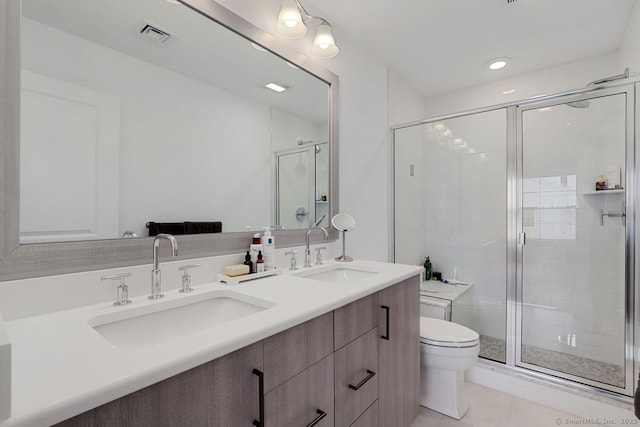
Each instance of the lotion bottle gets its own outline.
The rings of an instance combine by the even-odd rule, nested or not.
[[[276,268],[275,261],[275,240],[270,231],[270,227],[264,227],[265,230],[261,240],[263,254],[264,254],[265,271],[273,270]]]

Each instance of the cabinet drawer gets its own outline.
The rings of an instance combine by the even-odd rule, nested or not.
[[[376,400],[373,405],[368,408],[350,427],[375,427],[379,426],[378,413],[378,401]]]
[[[335,337],[334,349],[336,350],[349,343],[377,326],[378,300],[378,295],[374,294],[351,303],[334,311]]]
[[[333,314],[330,312],[277,334],[264,340],[264,344],[265,392],[273,389],[333,352]]]
[[[377,327],[358,339],[340,349],[335,354],[335,398],[336,423],[337,427],[349,426],[378,399],[378,340]]]
[[[325,427],[334,426],[334,383],[333,379],[334,367],[334,355],[332,354],[268,393],[265,394],[265,427],[306,426],[315,420],[320,419],[314,426],[318,427]]]

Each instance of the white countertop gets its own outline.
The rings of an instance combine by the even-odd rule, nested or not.
[[[4,325],[12,346],[12,418],[0,421],[0,426],[36,426],[56,423],[229,353],[385,288],[397,282],[421,273],[422,267],[366,261],[356,261],[351,263],[342,263],[345,267],[360,268],[379,273],[344,284],[334,284],[294,276],[288,271],[283,275],[260,279],[231,286],[215,282],[194,286],[196,290],[186,296],[176,290],[167,291],[160,303],[211,293],[223,289],[272,302],[274,306],[251,315],[189,333],[169,341],[136,350],[116,349],[89,325],[89,320],[98,316],[158,304],[144,296],[133,298],[133,303],[126,306],[115,307],[109,302],[9,321]],[[296,273],[327,268],[314,266],[310,269],[300,268]]]
[[[420,294],[424,297],[430,297],[449,300],[449,301],[453,301],[473,286],[472,284],[457,284],[445,283],[441,281],[429,280],[421,283],[420,288]]]

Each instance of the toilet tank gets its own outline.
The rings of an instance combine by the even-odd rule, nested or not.
[[[427,317],[436,318],[451,321],[451,301],[443,299],[430,297],[422,295],[420,299],[420,316]]]

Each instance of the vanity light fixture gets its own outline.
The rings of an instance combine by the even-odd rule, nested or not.
[[[503,68],[508,64],[509,60],[508,58],[497,58],[492,60],[487,64],[487,65],[490,70],[498,70]]]
[[[276,82],[270,82],[264,85],[264,86],[269,89],[276,92],[280,93],[285,91],[290,88],[290,87],[284,84]]]
[[[323,18],[310,15],[303,7],[298,0],[282,0],[282,5],[275,28],[278,33],[285,37],[294,39],[303,37],[306,34],[307,28],[306,24],[313,20],[321,21],[317,28],[311,52],[315,56],[321,58],[330,58],[335,56],[339,53],[339,49],[336,44],[331,31],[331,26],[327,20]]]

